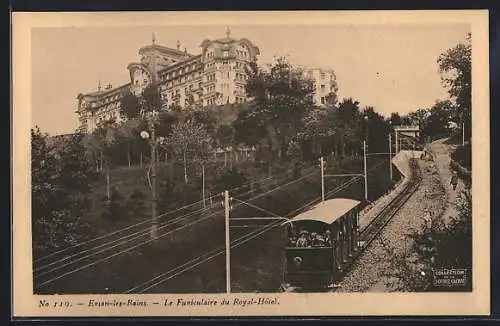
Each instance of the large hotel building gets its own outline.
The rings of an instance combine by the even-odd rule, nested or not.
[[[80,124],[79,131],[84,132],[92,132],[102,122],[113,119],[120,122],[120,100],[128,91],[139,97],[145,87],[153,83],[158,85],[162,100],[165,106],[173,104],[183,107],[187,105],[194,105],[198,107],[203,107],[243,102],[247,100],[245,89],[246,79],[245,66],[252,62],[256,62],[260,53],[259,48],[246,38],[237,39],[230,37],[230,31],[226,30],[226,37],[214,40],[204,40],[201,44],[201,53],[196,55],[181,50],[179,41],[175,49],[156,44],[154,34],[152,44],[139,49],[140,62],[129,63],[130,82],[118,87],[106,86],[102,90],[100,82],[97,91],[78,95],[78,105],[77,112]],[[336,78],[333,70],[317,68],[306,68],[305,73],[315,80],[315,102],[319,105],[325,103],[325,97],[332,91],[336,90]]]

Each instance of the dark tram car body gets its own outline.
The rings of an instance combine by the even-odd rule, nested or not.
[[[325,201],[315,206],[310,210],[300,214],[285,223],[289,234],[289,240],[284,251],[284,282],[294,287],[308,288],[313,287],[326,287],[335,282],[345,266],[354,255],[358,248],[358,216],[360,202],[352,199],[338,198]],[[315,234],[317,241],[310,236]]]

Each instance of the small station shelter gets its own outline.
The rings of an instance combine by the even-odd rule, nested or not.
[[[395,138],[395,154],[397,154],[400,150],[405,149],[409,150],[416,149],[418,142],[419,144],[420,130],[419,126],[399,125],[401,126],[394,126]]]

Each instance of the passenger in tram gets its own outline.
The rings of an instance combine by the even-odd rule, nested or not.
[[[306,231],[302,231],[301,230],[300,235],[296,243],[297,248],[298,247],[303,247],[301,248],[307,247],[309,246],[309,242],[307,238],[308,234],[308,232]]]
[[[317,247],[324,247],[325,245],[324,237],[319,234],[313,233],[312,236],[312,246]]]
[[[292,247],[295,246],[296,246],[297,238],[296,232],[292,229],[289,229],[288,232],[288,246]]]
[[[457,190],[456,189],[458,182],[458,175],[457,171],[453,170],[451,179],[450,184],[452,185],[453,189],[453,190]]]
[[[330,230],[326,230],[325,233],[324,237],[324,241],[326,246],[332,246],[332,239],[331,232]]]

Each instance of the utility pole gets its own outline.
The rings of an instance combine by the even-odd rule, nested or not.
[[[205,196],[205,173],[204,164],[202,164],[202,193],[203,205],[203,209],[207,208],[206,207]]]
[[[321,172],[321,185],[322,197],[322,201],[326,200],[325,199],[324,179],[324,158],[322,157],[320,158]]]
[[[151,173],[152,195],[152,215],[151,238],[156,239],[158,235],[158,231],[157,206],[156,177],[156,143],[155,120],[154,112],[151,123],[151,156],[152,162]]]
[[[366,141],[363,141],[363,145],[364,161],[364,184],[365,196],[365,200],[368,201],[368,197],[367,178],[367,160],[366,145]]]
[[[391,182],[393,180],[392,163],[392,142],[391,135],[390,131],[388,136],[389,144],[389,172]]]
[[[462,126],[462,145],[465,145],[465,124],[463,121]]]
[[[229,192],[227,190],[224,192],[224,196],[225,218],[225,234],[226,256],[226,293],[231,293],[230,272],[230,245],[229,222],[229,215],[230,209],[229,196]]]
[[[398,133],[396,129],[395,134],[395,154],[398,154],[399,150],[399,148]]]

